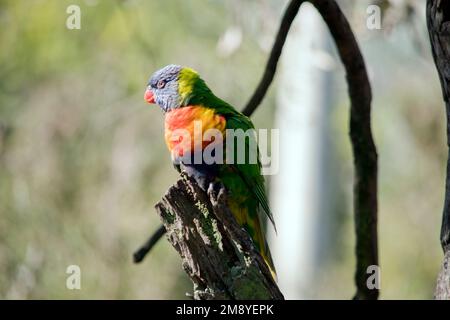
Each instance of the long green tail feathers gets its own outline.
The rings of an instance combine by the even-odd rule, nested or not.
[[[238,204],[230,200],[229,206],[238,223],[246,229],[250,236],[256,248],[261,255],[268,267],[275,281],[277,279],[276,272],[271,255],[267,242],[264,235],[262,226],[256,208],[255,203]]]

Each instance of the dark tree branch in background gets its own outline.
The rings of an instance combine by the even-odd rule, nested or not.
[[[371,274],[367,274],[367,268],[372,265],[378,266],[377,229],[377,154],[371,131],[371,88],[362,54],[349,24],[347,20],[337,4],[334,0],[311,0],[324,19],[333,37],[343,64],[345,68],[351,105],[350,110],[350,134],[354,158],[355,171],[354,188],[354,212],[356,236],[356,272],[355,277],[357,289],[354,299],[377,299],[379,294],[378,289],[368,289],[367,280]]]
[[[135,263],[139,263],[143,261],[143,260],[147,254],[154,246],[159,240],[166,232],[166,230],[162,224],[151,236],[133,255],[133,259]]]
[[[169,241],[178,252],[183,260],[182,264],[184,269],[194,283],[194,299],[284,299],[263,259],[256,250],[249,235],[238,223],[226,205],[226,192],[222,185],[218,188],[210,188],[207,195],[198,185],[195,180],[182,173],[181,178],[169,189],[164,197],[155,207],[167,231]]]
[[[449,1],[433,0],[427,0],[427,24],[429,33],[433,56],[440,79],[443,96],[446,106],[447,128],[447,142],[450,147],[450,103],[449,99],[450,95],[450,5]],[[436,299],[450,299],[450,268],[449,264],[450,260],[450,148],[449,153],[447,163],[447,172],[444,204],[440,240],[441,238],[441,244],[445,254],[443,265],[437,281],[435,296]]]
[[[356,271],[355,278],[357,290],[354,299],[377,299],[379,293],[378,289],[369,289],[366,282],[371,274],[367,274],[368,267],[372,265],[378,265],[377,210],[377,154],[371,131],[371,89],[363,57],[350,26],[335,0],[309,0],[318,10],[328,26],[336,44],[339,54],[346,71],[350,100],[350,134],[353,150],[355,170],[354,189],[354,208],[356,239]],[[284,14],[262,78],[258,86],[242,112],[249,117],[260,104],[273,80],[279,58],[291,25],[301,5],[306,0],[291,0]],[[205,286],[197,281],[191,269],[184,267],[188,273],[197,285]],[[162,236],[163,232],[159,228],[158,235]],[[169,238],[175,247],[174,240]],[[178,250],[183,257],[182,251]]]
[[[304,0],[291,0],[284,14],[268,60],[262,77],[256,89],[242,112],[245,116],[250,116],[261,103],[274,77],[279,59],[291,25],[298,12],[300,7]]]

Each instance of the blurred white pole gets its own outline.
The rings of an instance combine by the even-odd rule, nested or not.
[[[305,3],[293,24],[280,61],[275,127],[280,129],[280,172],[271,177],[271,203],[279,232],[275,236],[272,230],[269,236],[271,248],[278,274],[280,288],[287,299],[314,298],[314,285],[320,263],[324,240],[328,231],[327,219],[331,219],[329,202],[331,194],[327,191],[330,181],[327,172],[330,159],[327,127],[329,123],[330,105],[330,94],[333,63],[330,53],[330,41],[327,28],[317,11],[310,5]]]

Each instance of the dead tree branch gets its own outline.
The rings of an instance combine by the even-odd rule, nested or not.
[[[154,246],[161,238],[166,232],[166,231],[163,225],[161,225],[150,237],[133,255],[133,259],[135,263],[138,263],[142,262],[145,257],[151,250]]]
[[[450,4],[448,1],[432,0],[427,0],[427,23],[431,46],[434,59],[439,76],[444,100],[446,105],[447,129],[447,142],[450,148],[450,102],[449,100],[450,86]],[[440,236],[441,242],[445,255],[441,271],[438,277],[435,295],[435,299],[450,299],[450,268],[449,264],[450,260],[450,149],[449,147],[449,154],[447,162],[447,170],[443,216]]]
[[[356,237],[356,272],[355,277],[357,289],[354,299],[377,299],[379,293],[377,289],[369,289],[367,285],[367,268],[371,265],[378,265],[377,230],[377,154],[371,131],[371,88],[362,54],[349,24],[347,20],[337,4],[334,0],[314,0],[313,2],[327,24],[336,44],[341,60],[345,68],[351,105],[350,110],[350,136],[353,150],[355,170],[354,189],[354,213]]]
[[[194,299],[284,299],[273,279],[269,270],[263,259],[256,250],[248,233],[240,227],[233,215],[226,206],[226,192],[222,186],[217,192],[212,188],[206,193],[200,189],[195,181],[183,173],[181,178],[169,189],[164,197],[155,207],[167,231],[169,241],[179,253],[183,261],[182,265],[194,284]]]

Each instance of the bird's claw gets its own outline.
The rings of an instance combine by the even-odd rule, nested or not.
[[[207,192],[208,195],[212,195],[213,197],[217,198],[219,194],[221,189],[222,189],[222,185],[220,182],[216,181],[211,181],[209,184]]]

